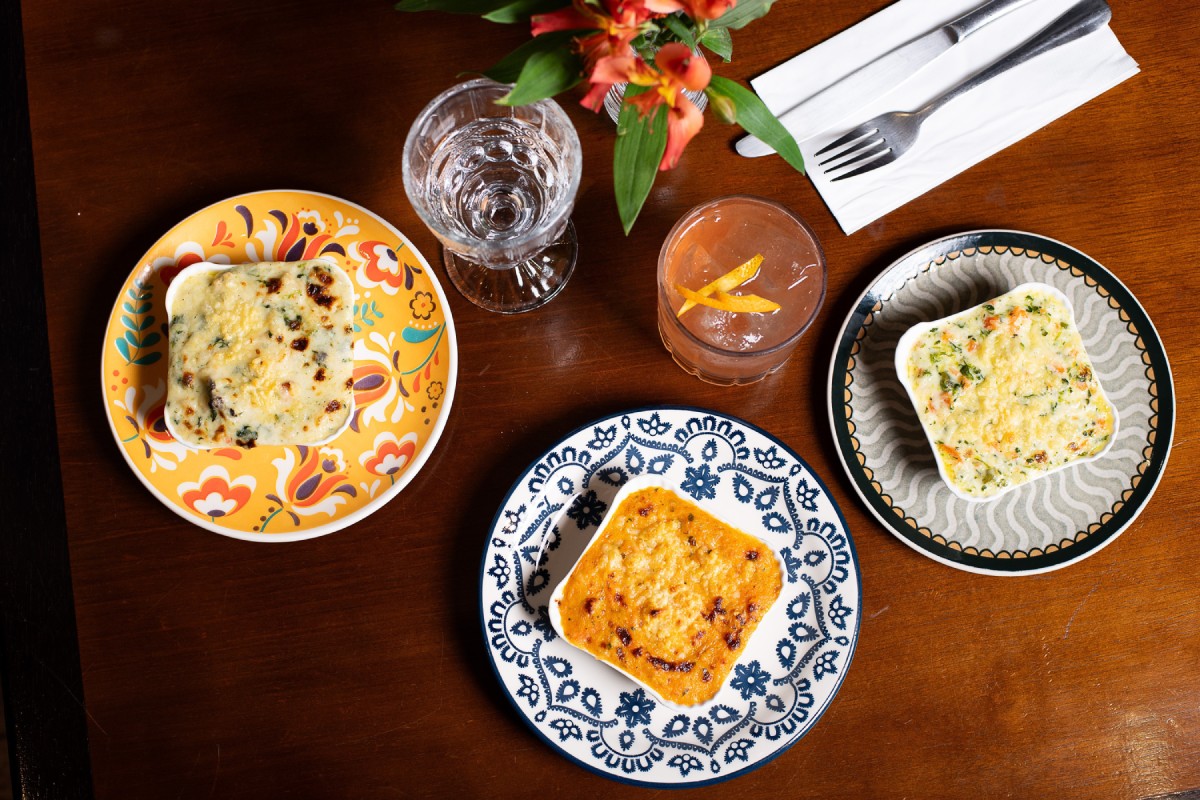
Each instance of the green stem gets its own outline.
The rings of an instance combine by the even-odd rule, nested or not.
[[[259,530],[260,533],[265,532],[268,523],[277,515],[284,509],[280,508],[274,512],[269,516],[267,518],[260,527]]]

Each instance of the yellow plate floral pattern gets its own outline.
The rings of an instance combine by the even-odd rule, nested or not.
[[[304,191],[264,191],[227,199],[195,213],[167,232],[146,254],[128,278],[115,302],[105,335],[102,358],[103,393],[107,417],[122,454],[148,489],[177,514],[208,530],[246,540],[287,542],[334,532],[369,515],[401,491],[424,464],[441,434],[452,403],[457,373],[457,347],[452,319],[441,288],[427,262],[393,226],[364,208],[332,196]],[[193,450],[174,440],[164,424],[167,366],[167,326],[164,299],[169,282],[186,266],[202,261],[232,264],[268,260],[291,261],[322,258],[343,268],[354,281],[354,416],[350,427],[328,445]]]

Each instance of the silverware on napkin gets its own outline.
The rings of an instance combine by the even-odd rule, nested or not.
[[[862,165],[830,179],[836,181],[860,175],[893,162],[910,149],[917,139],[924,120],[950,101],[1018,65],[1099,29],[1111,20],[1111,10],[1106,0],[1084,0],[1060,16],[1022,45],[999,60],[915,111],[893,111],[882,114],[860,125],[816,152],[815,156],[828,156],[818,164],[829,175],[855,165]]]
[[[780,120],[799,143],[827,129],[850,113],[904,82],[956,45],[991,22],[1033,0],[990,0],[977,8],[935,30],[896,48],[779,115]],[[747,135],[735,144],[738,153],[747,157],[765,156],[775,152],[770,146],[753,136]]]

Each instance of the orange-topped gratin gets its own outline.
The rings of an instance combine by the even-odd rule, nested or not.
[[[783,583],[778,559],[762,541],[730,526],[665,487],[649,487],[631,492],[615,509],[565,581],[557,602],[561,631],[567,641],[636,678],[668,701],[690,706],[708,701],[718,692],[756,627],[780,594]]]

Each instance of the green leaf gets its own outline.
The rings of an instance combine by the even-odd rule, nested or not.
[[[520,76],[527,62],[533,55],[567,47],[574,36],[591,32],[592,31],[569,30],[546,33],[531,39],[526,42],[484,73],[488,78],[503,83],[516,83]]]
[[[138,331],[142,331],[150,327],[154,322],[154,316],[147,316],[138,324],[137,329]]]
[[[130,330],[136,330],[138,329],[136,324],[132,318],[128,316],[122,315],[121,317],[121,321],[124,327]]]
[[[147,312],[151,309],[151,303],[147,302],[143,302],[145,303],[140,303],[137,307],[133,309],[132,313],[137,314],[143,314]]]
[[[157,332],[151,331],[145,335],[141,341],[140,346],[144,348],[150,347],[157,343],[161,339],[161,335]]]
[[[620,217],[625,233],[629,233],[653,185],[667,143],[667,108],[660,105],[654,112],[641,117],[636,106],[625,102],[620,113],[614,153],[614,190]],[[646,91],[646,87],[631,85],[625,91],[626,100]]]
[[[775,0],[740,0],[735,7],[731,9],[720,17],[710,23],[710,27],[739,29],[751,22],[766,15],[769,11]]]
[[[122,355],[128,363],[130,360],[131,352],[127,343],[123,337],[116,340],[116,346],[121,355]]]
[[[551,12],[570,4],[560,0],[514,0],[494,10],[482,15],[484,19],[497,23],[507,24],[527,21],[533,15]]]
[[[731,103],[736,115],[736,122],[748,132],[769,145],[800,173],[805,172],[803,158],[796,142],[787,130],[752,91],[731,80],[714,75],[706,91],[714,105],[720,103],[728,107]]]
[[[727,62],[731,61],[733,49],[732,36],[728,28],[720,28],[709,28],[697,42]]]
[[[145,366],[156,362],[161,358],[162,353],[158,351],[154,351],[131,362],[133,365]]]
[[[123,302],[122,305],[123,310],[124,310],[130,314],[135,314],[138,313],[134,310],[134,306],[127,302]]]
[[[690,49],[695,50],[697,41],[694,30],[687,25],[677,14],[671,14],[662,19],[666,27],[683,43]]]
[[[125,340],[131,345],[136,348],[140,347],[141,342],[140,341],[136,334],[130,331],[126,331],[124,335]]]
[[[579,56],[568,49],[561,48],[532,54],[525,63],[513,88],[508,94],[496,101],[497,105],[518,106],[533,103],[556,95],[578,84],[582,79],[583,64]]]

